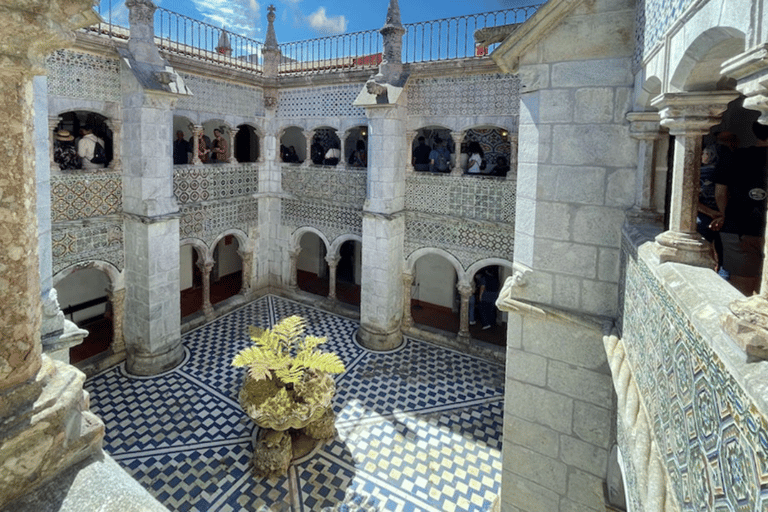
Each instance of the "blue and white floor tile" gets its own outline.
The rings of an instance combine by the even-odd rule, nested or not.
[[[91,408],[106,424],[105,449],[161,502],[173,511],[260,512],[319,512],[323,510],[437,512],[489,510],[500,489],[504,367],[411,338],[397,350],[383,353],[367,351],[354,341],[357,322],[279,297],[264,297],[183,337],[187,358],[181,366],[160,376],[138,378],[126,375],[121,365],[87,380],[86,389],[91,393]],[[335,401],[337,436],[291,468],[286,478],[262,479],[251,476],[250,463],[254,426],[236,402],[243,371],[229,366],[234,355],[249,344],[248,329],[251,325],[267,328],[293,313],[306,317],[308,334],[328,337],[325,349],[338,353],[348,370],[338,377]]]

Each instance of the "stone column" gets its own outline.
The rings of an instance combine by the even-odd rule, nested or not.
[[[629,112],[626,117],[630,122],[630,135],[639,142],[638,147],[638,163],[636,175],[636,195],[634,207],[628,211],[628,217],[638,222],[647,222],[659,225],[662,221],[662,217],[654,208],[655,151],[656,140],[660,137],[660,120],[658,112]]]
[[[121,68],[124,129],[131,139],[123,138],[123,193],[126,291],[124,333],[127,354],[126,367],[128,372],[139,375],[154,375],[174,367],[182,361],[184,354],[180,336],[179,267],[179,209],[173,193],[173,168],[171,156],[173,113],[179,94],[173,93],[167,83],[173,82],[175,91],[187,91],[183,81],[160,56],[154,44],[154,4],[148,0],[127,0],[131,30],[128,44],[130,65],[124,62]],[[156,76],[157,82],[147,80],[146,76]]]
[[[461,145],[464,139],[465,135],[464,130],[459,132],[452,132],[451,136],[453,140],[455,149],[453,166],[450,174],[455,176],[462,175],[464,171],[461,167]]]
[[[305,157],[301,167],[307,167],[312,164],[311,157],[311,145],[315,134],[314,130],[304,131],[305,141]]]
[[[413,163],[413,146],[415,137],[418,132],[415,130],[408,130],[406,133],[406,145],[407,149],[406,168],[406,174],[414,174],[415,170]]]
[[[193,125],[192,136],[193,143],[192,146],[192,165],[203,165],[203,163],[199,157],[199,137],[203,130],[203,125]]]
[[[0,210],[3,234],[0,252],[0,408],[0,508],[71,465],[99,452],[104,427],[100,420],[89,412],[87,394],[83,390],[84,374],[72,367],[42,354],[41,331],[41,279],[36,201],[36,165],[45,165],[45,171],[50,172],[47,101],[38,102],[37,92],[45,93],[45,79],[34,79],[34,74],[43,74],[45,55],[73,40],[72,30],[95,23],[98,19],[87,0],[74,0],[65,4],[55,2],[36,2],[33,11],[26,3],[14,2],[3,4],[4,22],[0,30],[0,106],[5,130],[4,157],[0,163]]]
[[[113,157],[108,167],[113,170],[122,170],[122,121],[108,118],[106,122],[107,126],[111,129],[113,138]]]
[[[651,102],[653,106],[659,108],[662,126],[667,127],[675,139],[674,163],[672,185],[672,195],[670,207],[670,229],[656,237],[656,249],[661,262],[672,261],[710,268],[715,268],[709,246],[696,229],[696,218],[699,189],[699,176],[701,156],[701,138],[713,126],[719,123],[721,114],[727,109],[727,104],[738,96],[733,92],[702,92],[698,93],[669,93],[661,95]]]
[[[125,288],[120,288],[120,289],[108,291],[108,299],[112,305],[113,317],[113,337],[112,348],[114,353],[117,354],[125,352],[125,343],[123,331],[123,321],[125,313]]]
[[[337,256],[331,256],[326,256],[326,261],[329,267],[329,291],[328,298],[332,301],[336,301],[336,282],[337,266],[339,262],[340,258]]]
[[[242,264],[242,284],[239,293],[245,297],[247,296],[251,289],[251,284],[253,273],[253,264],[254,254],[252,249],[244,249],[242,250],[238,250],[238,254],[241,258]]]
[[[206,320],[210,321],[214,319],[215,315],[210,299],[210,277],[211,271],[214,265],[214,261],[199,261],[197,265],[201,272],[202,276],[202,283],[203,287],[202,292],[202,297],[203,301],[202,308]]]
[[[410,329],[413,325],[413,320],[411,314],[411,291],[414,279],[414,277],[411,273],[405,272],[402,274],[403,290],[403,316],[402,325],[404,329]]]
[[[290,269],[289,282],[288,286],[291,291],[297,291],[298,287],[297,282],[297,268],[298,258],[301,252],[301,247],[293,251],[289,252],[290,264]]]
[[[229,163],[235,164],[240,163],[236,160],[234,151],[235,145],[235,138],[240,129],[237,128],[232,128],[230,131],[230,142],[228,152]]]
[[[507,175],[507,179],[511,179],[513,176],[517,176],[518,158],[518,136],[510,134],[510,160],[509,158],[510,171]]]
[[[469,325],[469,299],[474,291],[474,289],[472,285],[468,283],[460,282],[457,286],[461,298],[460,313],[460,321],[459,336],[461,337],[470,338]]]
[[[340,155],[341,154],[337,168],[342,169],[347,169],[347,159],[345,155],[345,150],[346,134],[342,134],[343,136],[339,138]]]
[[[48,118],[48,133],[49,149],[50,171],[53,173],[60,173],[60,169],[54,158],[55,131],[62,119],[60,116],[52,116]]]
[[[729,306],[730,311],[723,316],[723,328],[752,358],[768,359],[768,258],[764,256],[759,294],[754,296],[732,302]],[[722,71],[737,80],[736,89],[746,96],[743,107],[759,111],[761,115],[758,121],[762,124],[768,125],[768,84],[765,79],[768,69],[768,61],[765,56],[768,52],[768,43],[762,43],[724,62],[722,66]],[[768,239],[766,239],[763,254],[768,255]]]

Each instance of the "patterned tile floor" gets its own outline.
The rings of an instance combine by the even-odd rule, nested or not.
[[[395,352],[368,352],[354,341],[357,322],[274,296],[266,296],[183,337],[187,355],[183,364],[166,374],[149,378],[128,377],[120,365],[88,379],[85,387],[91,394],[91,409],[106,422],[105,450],[172,511],[241,511],[308,512],[338,510],[447,512],[489,510],[500,487],[504,367],[411,338]],[[254,426],[236,403],[243,370],[228,366],[234,355],[249,344],[248,325],[267,327],[294,313],[306,317],[308,334],[329,337],[325,349],[335,351],[344,361],[348,371],[338,376],[335,402],[337,436],[291,467],[288,477],[268,480],[252,477],[249,468]]]

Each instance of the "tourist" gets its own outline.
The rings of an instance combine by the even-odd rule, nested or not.
[[[173,143],[173,159],[174,165],[182,165],[188,163],[188,154],[190,151],[190,146],[188,142],[184,137],[184,133],[181,129],[176,132],[176,139]]]
[[[61,170],[72,170],[79,169],[81,165],[74,142],[74,138],[68,130],[60,130],[56,132],[54,146],[54,160],[58,165]]]
[[[450,172],[449,162],[450,164],[450,153],[443,143],[443,140],[439,137],[435,137],[435,148],[429,153],[429,168],[431,172]]]
[[[722,267],[722,242],[719,233],[710,228],[713,219],[723,215],[718,209],[715,194],[715,174],[717,159],[717,150],[713,144],[702,150],[700,174],[700,187],[697,211],[697,230],[711,245],[713,252],[713,259],[717,262],[715,269],[725,277],[725,271]]]
[[[350,164],[355,167],[367,167],[367,154],[365,144],[361,139],[356,142],[356,148],[353,152],[350,157]]]
[[[325,149],[319,140],[315,139],[311,146],[310,151],[310,156],[311,160],[314,165],[322,165],[323,163],[325,153]]]
[[[339,148],[339,144],[335,141],[331,143],[331,147],[329,148],[324,156],[324,165],[328,165],[333,166],[337,165],[341,157],[341,152]]]
[[[211,150],[211,159],[212,163],[229,163],[228,148],[228,143],[223,137],[222,132],[218,129],[214,129],[214,139]]]
[[[466,171],[467,174],[481,174],[484,158],[484,153],[480,144],[476,141],[472,141],[468,144],[468,148],[469,157],[467,163],[468,167]]]
[[[91,126],[87,125],[82,127],[83,137],[78,141],[77,148],[77,153],[81,160],[83,169],[91,170],[104,168],[106,163],[106,157],[104,153],[104,140],[95,135]]]
[[[429,156],[431,152],[431,148],[425,142],[425,137],[421,135],[418,139],[419,145],[413,149],[412,156],[412,163],[415,171],[429,171]]]

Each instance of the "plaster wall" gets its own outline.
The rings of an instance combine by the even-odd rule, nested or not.
[[[440,306],[453,309],[456,286],[456,273],[453,265],[444,258],[433,254],[427,254],[419,259],[415,266],[414,282],[418,291],[413,292],[412,298]]]
[[[193,253],[194,249],[191,245],[187,244],[180,247],[180,262],[179,266],[180,282],[180,290],[185,290],[193,286]]]

